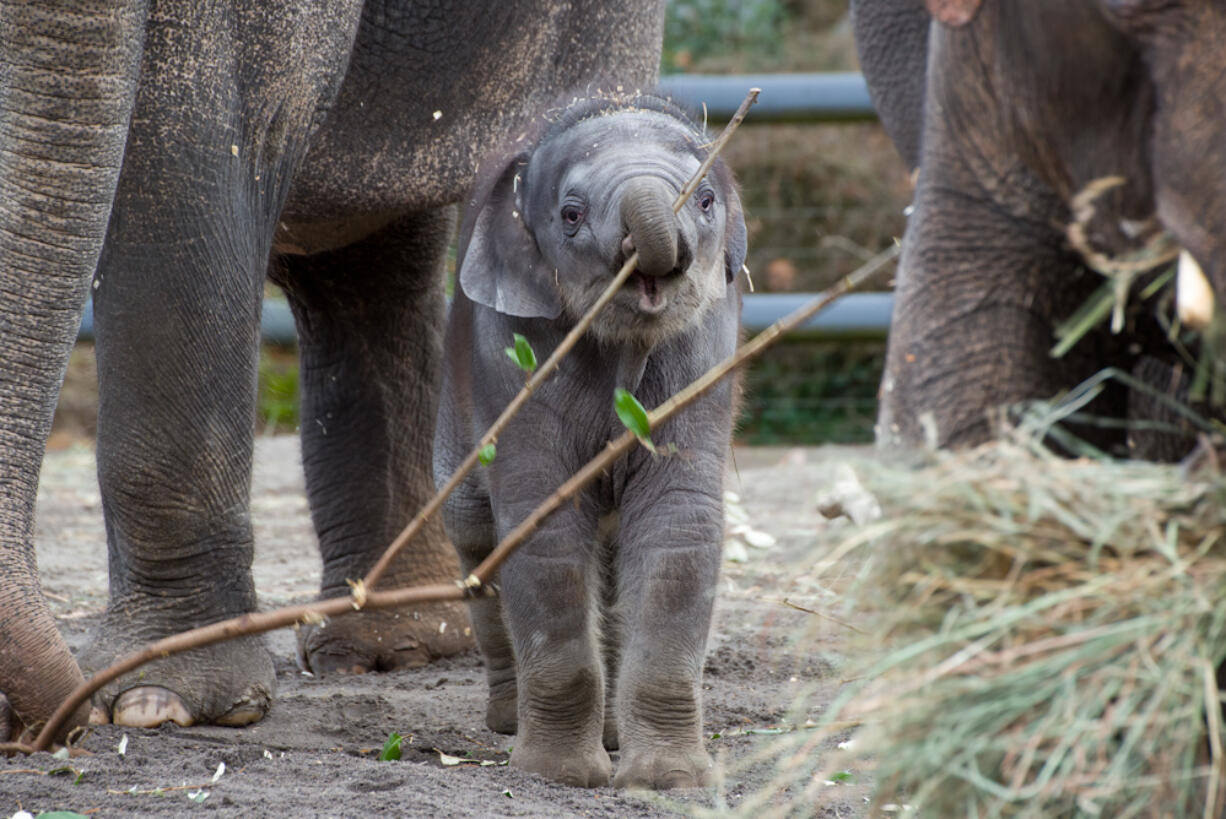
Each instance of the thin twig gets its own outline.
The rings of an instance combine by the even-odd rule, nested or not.
[[[107,789],[106,793],[110,795],[157,795],[168,792],[187,790],[194,790],[201,791],[207,788],[215,787],[215,783],[210,782],[202,784],[185,784],[178,786],[157,787],[143,790],[127,790]]]
[[[828,614],[796,604],[785,597],[781,602],[785,606],[795,610],[825,619],[856,632],[863,634],[863,630],[845,621]]]
[[[37,751],[49,748],[60,728],[85,701],[103,686],[149,662],[191,649],[204,647],[242,636],[257,634],[299,623],[320,622],[327,617],[336,617],[355,610],[352,598],[340,597],[258,613],[250,613],[166,637],[140,650],[121,658],[83,683],[58,707],[28,750]],[[458,583],[447,583],[378,592],[367,592],[364,608],[374,610],[416,604],[472,598],[475,592],[462,588]],[[0,752],[22,750],[15,742],[0,746]]]
[[[488,445],[493,443],[535,391],[556,369],[560,363],[587,330],[603,307],[614,297],[637,267],[638,257],[637,250],[625,263],[605,290],[480,439],[446,483],[417,514],[388,547],[362,581],[367,589],[374,587],[398,553],[411,541],[479,462],[480,452]],[[759,95],[760,89],[752,88],[730,121],[713,144],[706,158],[673,203],[673,212],[677,213],[696,189]]]
[[[1226,767],[1226,756],[1223,751],[1222,734],[1221,699],[1216,680],[1216,671],[1210,660],[1201,658],[1201,666],[1205,698],[1205,709],[1211,760],[1208,783],[1206,791],[1206,802],[1203,815],[1206,819],[1219,815],[1217,811],[1218,802],[1223,796],[1222,790],[1224,782],[1223,772]]]

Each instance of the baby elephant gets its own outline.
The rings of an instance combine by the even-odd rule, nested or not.
[[[740,296],[736,281],[746,253],[746,229],[731,173],[719,162],[675,216],[671,205],[707,153],[708,141],[676,107],[655,97],[585,99],[545,116],[536,134],[523,135],[507,155],[483,168],[461,232],[459,275],[446,342],[446,368],[435,450],[435,478],[442,484],[523,384],[525,376],[505,352],[516,333],[525,336],[541,359],[555,348],[636,249],[639,267],[555,373],[536,393],[498,440],[495,460],[472,474],[444,508],[446,529],[469,570],[569,476],[624,431],[614,411],[614,389],[624,387],[650,409],[732,352],[739,338]],[[617,787],[691,787],[707,783],[712,763],[701,742],[701,672],[715,593],[723,532],[722,482],[735,402],[735,386],[725,382],[652,434],[663,456],[639,448],[545,522],[500,570],[501,598],[474,602],[471,616],[489,671],[488,727],[517,734],[510,764],[565,783],[590,787],[607,784],[613,767],[606,749],[621,749]]]

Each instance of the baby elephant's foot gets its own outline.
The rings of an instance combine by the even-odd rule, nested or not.
[[[620,788],[662,790],[666,789],[702,787],[709,784],[713,763],[711,758],[701,747],[693,750],[657,749],[637,751],[632,750],[623,752],[613,786]]]
[[[517,739],[510,758],[510,765],[563,784],[579,787],[600,787],[608,784],[611,775],[612,765],[609,755],[599,744],[581,748],[568,747],[560,743],[532,743]]]

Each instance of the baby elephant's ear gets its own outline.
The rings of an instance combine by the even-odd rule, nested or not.
[[[735,185],[729,180],[730,193],[726,210],[725,245],[725,252],[724,256],[726,277],[729,283],[733,282],[744,266],[747,254],[747,232],[742,205]]]
[[[522,186],[529,156],[519,153],[508,162],[492,164],[482,168],[465,216],[460,236],[458,267],[460,287],[469,299],[507,315],[529,318],[557,318],[563,310],[554,280],[532,234],[525,224],[517,193]]]

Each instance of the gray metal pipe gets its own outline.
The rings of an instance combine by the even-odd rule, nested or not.
[[[722,76],[696,75],[671,75],[662,77],[659,86],[660,91],[701,116],[705,102],[708,121],[728,121],[752,86],[760,88],[762,93],[746,120],[747,124],[795,122],[800,123],[866,121],[874,121],[876,116],[863,76],[857,72],[828,73],[736,75]]]
[[[809,320],[789,336],[825,341],[884,340],[888,333],[894,297],[891,293],[853,293],[843,297]],[[812,293],[765,293],[745,295],[743,304],[742,325],[748,333],[757,333],[804,305],[818,294]]]
[[[817,340],[883,340],[888,332],[893,298],[891,293],[859,293],[845,296],[797,330],[792,335]],[[744,298],[742,324],[749,333],[757,333],[809,301],[816,294],[806,293],[767,293],[763,294],[747,294]],[[263,306],[261,322],[262,340],[266,343],[292,347],[298,342],[294,322],[287,304],[279,300],[266,300]],[[93,323],[92,302],[86,305],[78,340],[93,341]]]
[[[660,91],[701,115],[705,103],[708,121],[727,121],[753,86],[763,90],[747,121],[755,123],[871,121],[876,118],[862,74],[854,72],[837,73],[732,75],[726,76],[672,75],[661,78]],[[888,331],[893,296],[887,293],[849,294],[796,332],[811,338],[833,340],[884,338]],[[812,294],[791,293],[783,294],[754,294],[745,296],[743,323],[749,332],[758,332],[804,303]],[[298,341],[291,313],[283,301],[265,301],[262,317],[262,337],[265,343],[293,346]],[[93,340],[92,304],[87,304],[79,334],[80,340]]]
[[[295,346],[297,342],[295,323],[287,304],[280,300],[264,300],[261,318],[261,338],[264,343],[285,346]],[[78,334],[78,341],[94,341],[94,322],[92,301],[87,302]]]

